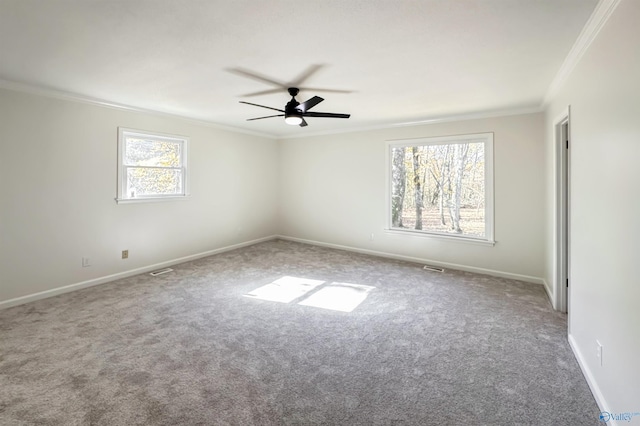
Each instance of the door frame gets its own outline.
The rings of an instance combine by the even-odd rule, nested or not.
[[[554,308],[562,312],[568,312],[570,307],[570,236],[570,158],[571,134],[570,105],[554,122],[555,172],[555,260]]]

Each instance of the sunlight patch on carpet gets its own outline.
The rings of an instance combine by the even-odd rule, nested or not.
[[[318,286],[324,283],[324,281],[307,279],[297,277],[285,276],[273,282],[261,287],[246,294],[245,296],[263,300],[280,302],[284,303],[288,303],[304,295]]]
[[[357,284],[343,283],[334,283],[329,284],[300,302],[299,305],[309,306],[345,312],[351,312],[366,299],[368,295],[375,287]]]
[[[299,299],[303,299],[297,304],[301,305],[344,312],[351,312],[363,302],[375,287],[358,284],[333,282],[328,283],[324,281],[290,276],[284,276],[271,283],[258,288],[244,295],[246,297],[263,300],[285,303],[290,303]]]

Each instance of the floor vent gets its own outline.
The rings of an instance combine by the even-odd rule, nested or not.
[[[422,268],[425,270],[431,271],[434,272],[444,272],[444,269],[439,267],[427,265],[426,265]]]
[[[150,273],[151,276],[156,276],[161,275],[166,273],[171,272],[174,270],[170,268],[163,268],[165,269],[158,270]]]

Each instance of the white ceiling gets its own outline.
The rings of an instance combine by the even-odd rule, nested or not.
[[[484,112],[537,109],[571,48],[594,9],[598,0],[325,0],[321,1],[281,0],[132,0],[128,1],[86,0],[0,0],[0,79],[70,93],[129,106],[179,115],[275,136],[291,136],[389,125]],[[241,75],[233,70],[246,70],[286,84],[315,69],[302,85],[306,87],[352,91],[348,94],[302,91],[297,98],[301,102],[316,94],[326,99],[312,111],[351,113],[351,119],[308,118],[309,127],[287,126],[280,117],[249,122],[244,120],[277,112],[238,103],[239,99],[282,109],[289,98],[285,91],[275,94],[246,97],[242,95],[274,88],[270,85]]]

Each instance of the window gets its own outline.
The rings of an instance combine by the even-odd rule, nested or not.
[[[390,230],[423,235],[435,235],[487,242],[493,243],[493,133],[394,141],[388,143],[389,180],[388,225]]]
[[[117,202],[155,201],[165,199],[173,199],[187,196],[187,154],[188,138],[180,136],[152,134],[130,129],[119,128],[118,163],[118,191]]]

